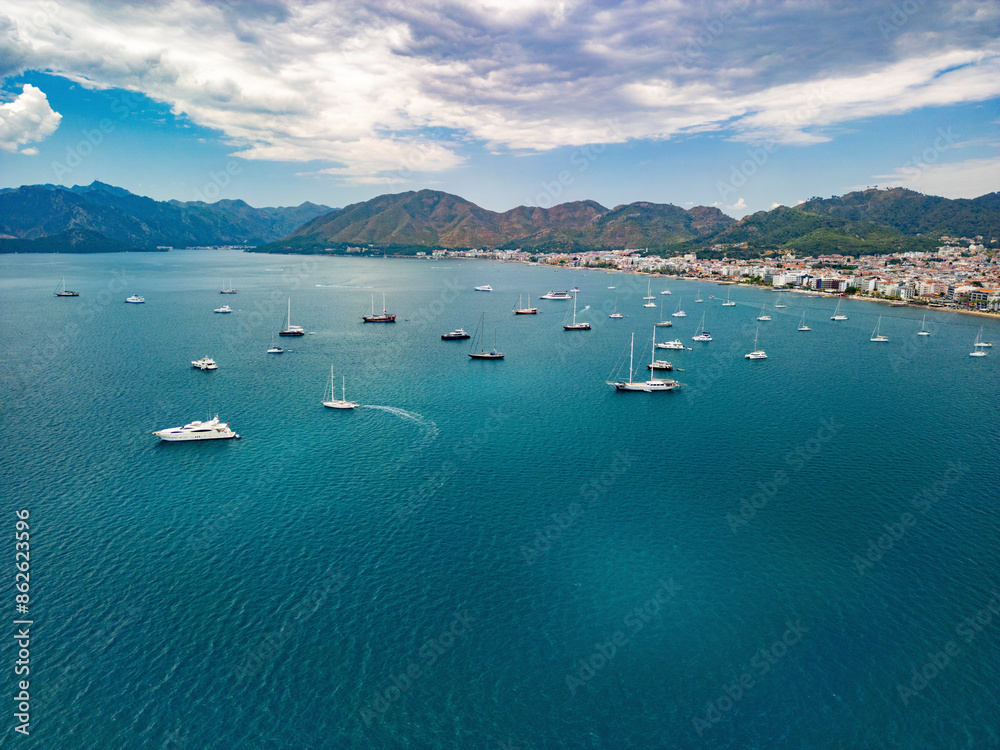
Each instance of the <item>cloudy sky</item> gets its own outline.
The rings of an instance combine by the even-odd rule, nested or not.
[[[0,188],[39,183],[86,184],[98,179],[161,200],[240,198],[256,206],[297,204],[306,200],[338,207],[382,194],[428,187],[455,193],[495,211],[591,198],[609,207],[637,200],[683,205],[717,205],[732,216],[873,185],[902,185],[929,194],[969,198],[1000,189],[1000,4],[993,0],[714,1],[394,0],[319,2],[159,0],[136,4],[121,1],[4,0],[0,13]]]

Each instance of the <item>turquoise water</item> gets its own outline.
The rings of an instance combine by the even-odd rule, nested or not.
[[[1000,349],[969,358],[980,324],[986,340],[1000,341],[1000,320],[929,312],[930,337],[918,337],[922,312],[845,300],[846,322],[831,323],[833,300],[777,293],[732,287],[736,307],[720,307],[729,287],[677,280],[652,284],[668,318],[682,297],[688,314],[656,339],[681,338],[692,351],[656,351],[679,367],[680,392],[618,394],[606,383],[636,334],[635,363],[647,360],[657,311],[642,308],[646,278],[482,261],[306,258],[179,250],[158,255],[2,256],[2,504],[13,533],[16,508],[31,510],[31,734],[19,736],[8,714],[3,745],[37,748],[1000,748],[1000,551],[1000,451],[997,440]],[[244,438],[201,444],[161,444],[152,431],[217,414]],[[471,361],[468,342],[441,342],[440,334],[460,326],[474,332],[481,319],[506,360]],[[593,322],[590,333],[561,330],[572,303],[536,299],[546,291],[580,286],[578,319]],[[320,406],[332,367],[360,408],[346,413]],[[283,340],[284,355],[265,354],[291,298],[292,320],[311,335]],[[399,323],[380,326],[359,321],[384,294]],[[766,361],[746,361],[765,302],[774,320],[758,324]],[[530,294],[538,316],[511,315],[519,294]],[[15,646],[8,638],[2,652],[13,697]],[[197,372],[188,363],[205,355],[220,363],[216,372]],[[704,312],[713,343],[692,342]],[[51,296],[63,275],[80,298]],[[886,345],[868,341],[880,313]],[[8,567],[9,613],[14,621],[14,568]],[[219,296],[221,281],[232,277],[239,295]],[[145,306],[122,303],[133,292],[146,296]],[[224,302],[237,309],[231,316],[211,313]],[[796,331],[803,311],[812,332]]]

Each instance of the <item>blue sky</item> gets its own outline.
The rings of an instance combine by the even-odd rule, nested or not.
[[[6,0],[0,14],[0,188],[39,183],[86,184],[98,179],[159,200],[242,199],[253,205],[295,205],[305,200],[339,207],[389,192],[429,188],[455,193],[493,211],[591,198],[609,207],[633,201],[716,206],[735,217],[816,196],[837,195],[870,185],[901,185],[929,194],[970,198],[1000,189],[1000,3],[988,1],[792,2],[639,0],[587,3],[570,0],[381,0],[377,2],[175,1],[148,3]]]

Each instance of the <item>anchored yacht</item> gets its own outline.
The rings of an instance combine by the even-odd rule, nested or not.
[[[189,441],[237,438],[241,437],[231,430],[228,423],[220,423],[217,415],[213,419],[206,422],[196,421],[187,424],[182,427],[169,428],[151,433],[166,441]]]

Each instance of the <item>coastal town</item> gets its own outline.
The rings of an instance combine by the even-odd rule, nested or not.
[[[994,249],[995,241],[988,248],[981,236],[971,238],[941,237],[942,244],[935,251],[855,256],[834,254],[800,257],[793,253],[754,259],[698,259],[696,252],[668,258],[648,254],[642,249],[539,254],[519,250],[439,250],[416,255],[427,258],[460,257],[526,262],[569,267],[584,267],[712,280],[719,282],[747,283],[820,293],[849,295],[904,304],[911,304],[973,312],[1000,313],[1000,258]]]

